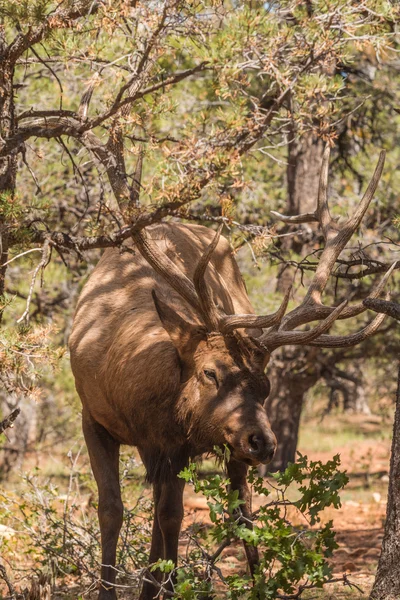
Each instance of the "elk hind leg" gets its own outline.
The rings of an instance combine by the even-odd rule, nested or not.
[[[121,498],[119,475],[119,445],[105,429],[84,412],[83,417],[83,432],[88,449],[93,472],[98,488],[99,497],[98,512],[101,536],[102,553],[101,584],[98,600],[117,600],[117,594],[114,586],[116,575],[115,565],[116,559],[116,548],[123,517],[123,506]]]

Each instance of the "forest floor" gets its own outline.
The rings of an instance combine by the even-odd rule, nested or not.
[[[313,590],[303,594],[302,599],[316,598],[323,600],[367,598],[373,581],[379,555],[385,516],[392,426],[389,419],[376,416],[354,415],[328,415],[322,420],[304,418],[298,449],[310,459],[328,461],[335,453],[341,453],[341,470],[346,470],[349,477],[349,482],[341,495],[342,507],[337,510],[330,508],[324,510],[323,522],[333,520],[338,545],[331,562],[336,577],[346,573],[350,581],[356,584],[358,589],[332,583],[321,591]],[[28,533],[35,530],[35,519],[41,518],[41,505],[46,513],[47,524],[49,517],[57,524],[44,533],[45,525],[39,538],[37,532],[30,538],[25,536],[24,540],[11,532],[18,530],[17,520],[11,521],[12,510],[3,511],[0,527],[0,555],[10,577],[18,590],[22,590],[28,579],[29,564],[34,568],[32,555],[36,554],[29,545],[52,543],[57,527],[62,530],[65,514],[56,518],[51,501],[45,498],[40,488],[31,480],[30,486],[38,500],[34,508],[28,503],[24,519],[29,522]],[[187,541],[184,531],[195,523],[209,524],[208,508],[204,497],[195,493],[188,485],[185,491],[185,513],[180,546],[180,555],[185,556]],[[53,464],[49,457],[41,459],[40,464],[47,478],[46,493],[62,499],[74,495],[73,479],[60,470],[59,459],[55,460],[53,454]],[[80,459],[83,463],[79,467],[81,483],[79,500],[75,505],[81,503],[88,507],[92,521],[85,517],[85,540],[94,541],[94,548],[98,545],[97,535],[91,524],[96,522],[94,508],[90,506],[95,497],[88,469],[87,458],[83,449]],[[57,598],[61,600],[95,599],[96,593],[85,594],[79,580],[70,572],[51,595],[28,596],[30,600],[47,600]],[[245,569],[245,558],[241,545],[227,548],[219,565],[225,574],[243,573]],[[25,505],[28,495],[14,480],[9,485],[18,509]],[[0,581],[0,598],[9,598],[10,594],[5,583]],[[140,493],[150,499],[151,491],[138,485],[136,489],[136,497]],[[135,598],[131,591],[126,593],[122,590],[119,597],[128,600]],[[262,498],[253,496],[253,510],[262,503]],[[57,479],[57,488],[53,489],[52,478]],[[204,469],[213,468],[205,462]],[[65,543],[65,538],[58,543]]]

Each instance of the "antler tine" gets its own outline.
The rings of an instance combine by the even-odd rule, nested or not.
[[[368,298],[364,300],[364,304],[366,308],[373,310],[376,312],[383,313],[391,317],[400,321],[400,305],[394,302],[390,302],[386,300],[374,299]]]
[[[325,240],[327,240],[330,234],[332,221],[329,209],[328,198],[328,182],[329,170],[330,148],[329,144],[327,144],[324,150],[322,161],[319,183],[316,217],[320,224]]]
[[[269,349],[273,349],[279,346],[287,344],[301,344],[328,348],[341,347],[350,347],[358,344],[372,335],[376,332],[387,315],[400,319],[400,306],[387,301],[391,294],[386,294],[386,301],[377,299],[394,270],[397,264],[396,260],[385,274],[375,289],[362,303],[349,307],[344,307],[336,318],[339,320],[356,316],[368,308],[385,314],[380,314],[370,323],[358,332],[344,336],[318,335],[313,340],[303,341],[300,336],[303,332],[293,331],[279,331],[271,335],[265,334],[260,340],[267,345]],[[315,307],[307,307],[314,319],[327,315],[327,311],[332,311],[331,316],[338,310],[328,307],[319,306]],[[289,342],[291,334],[296,334],[299,341],[293,341]],[[328,320],[329,316],[322,324]],[[316,332],[317,328],[312,331]]]
[[[155,270],[158,273],[198,312],[201,313],[201,308],[197,294],[193,284],[187,276],[169,259],[165,253],[161,252],[156,244],[150,242],[146,231],[142,230],[131,235],[138,249],[144,257]]]
[[[320,223],[325,239],[328,238],[330,227],[333,221],[330,214],[328,202],[328,181],[329,167],[330,149],[329,145],[326,145],[323,155],[319,183],[317,202],[317,207],[315,211],[311,213],[302,213],[304,214],[290,216],[284,215],[276,211],[271,211],[272,216],[273,215],[283,222],[291,224],[296,224],[316,222]]]
[[[194,286],[198,296],[204,320],[211,331],[218,331],[220,318],[219,312],[213,300],[210,290],[205,281],[205,275],[206,269],[219,242],[224,223],[221,223],[218,228],[213,239],[202,256],[196,268],[193,278]]]
[[[385,286],[396,267],[398,261],[395,261],[391,266],[386,272],[376,287],[368,296],[363,302],[363,305],[366,300],[370,299],[374,299],[378,298],[380,294],[383,290]]]
[[[194,273],[194,283],[158,248],[157,244],[151,242],[145,229],[133,233],[132,238],[141,254],[154,269],[158,273],[203,317],[206,325],[210,331],[218,331],[219,313],[214,303],[209,290],[205,283],[204,276],[206,268],[219,241],[223,225],[221,223],[212,241],[201,258]],[[143,161],[143,149],[141,149],[135,168],[135,172],[132,186],[130,190],[130,203],[135,208],[139,208],[139,202]]]
[[[277,311],[271,315],[259,316],[250,314],[234,315],[228,315],[221,318],[219,325],[220,331],[226,334],[230,333],[236,329],[245,328],[249,328],[260,329],[270,327],[280,323],[286,311],[290,296],[292,285],[287,290],[281,305]]]
[[[333,310],[333,311],[327,318],[322,321],[314,328],[308,331],[284,331],[268,332],[259,338],[259,341],[267,348],[269,352],[283,345],[305,345],[309,344],[314,340],[319,337],[331,327],[334,322],[339,316],[347,305],[347,301],[345,301]]]
[[[328,348],[349,347],[356,345],[360,343],[372,335],[377,331],[384,320],[386,319],[387,315],[380,313],[366,326],[358,332],[343,336],[322,335],[317,339],[310,343],[309,345]],[[388,293],[386,300],[391,296]]]
[[[317,207],[315,213],[284,219],[287,223],[319,221],[325,240],[325,247],[321,255],[319,263],[306,294],[301,304],[285,316],[278,331],[266,333],[261,339],[269,348],[287,344],[310,344],[316,346],[330,346],[350,345],[358,343],[373,333],[379,326],[382,320],[378,317],[369,325],[360,332],[349,336],[329,336],[320,334],[306,340],[303,338],[308,332],[292,331],[296,327],[314,320],[329,319],[329,315],[336,314],[336,308],[323,306],[321,299],[337,259],[346,246],[351,237],[359,225],[374,195],[382,173],[385,157],[385,152],[381,152],[374,174],[354,214],[342,225],[337,225],[330,215],[327,190],[328,186],[328,172],[330,151],[328,146],[324,149],[319,185]],[[365,310],[365,304],[359,303],[353,306],[342,309],[336,318],[344,319],[358,315]],[[378,297],[394,269],[394,264],[388,271],[369,297],[373,299]],[[319,330],[315,327],[314,332]]]
[[[161,252],[157,245],[150,242],[149,237],[145,229],[132,233],[132,238],[141,254],[147,261],[171,286],[177,292],[198,312],[202,313],[200,302],[194,286],[190,279],[171,261],[165,253]],[[136,209],[139,205],[143,159],[143,149],[142,147],[136,163],[133,184],[130,191],[130,199]]]
[[[88,115],[88,110],[91,99],[95,88],[98,84],[100,80],[100,73],[96,72],[91,79],[81,98],[80,103],[78,109],[78,115],[82,120],[86,120]]]
[[[328,151],[324,152],[323,171],[321,181],[319,199],[319,207],[316,212],[322,227],[326,229],[324,233],[326,240],[325,247],[321,255],[319,263],[302,304],[286,316],[283,323],[283,329],[289,330],[299,325],[313,320],[313,313],[315,319],[322,318],[326,315],[327,308],[322,306],[321,298],[337,259],[346,246],[366,211],[375,191],[382,173],[385,154],[381,152],[375,172],[359,206],[352,217],[342,226],[335,225],[330,217],[325,192],[325,186],[327,169]],[[350,307],[343,318],[347,318],[362,310]]]
[[[345,226],[349,227],[351,234],[360,224],[365,214],[374,195],[382,174],[385,162],[386,152],[382,150],[379,156],[378,162],[373,175],[366,191],[363,197],[353,215],[348,220]]]
[[[343,226],[337,226],[330,216],[327,197],[327,185],[329,154],[329,149],[325,148],[320,179],[317,209],[314,214],[295,216],[290,222],[307,222],[306,217],[310,216],[309,222],[318,220],[322,228],[326,240],[326,244],[317,268],[302,305],[290,313],[285,320],[285,324],[288,329],[290,322],[295,315],[297,323],[300,310],[305,305],[321,305],[321,297],[338,256],[343,250],[361,221],[376,190],[383,168],[385,156],[384,150],[381,152],[376,169],[369,185],[358,207],[353,216],[349,218]],[[296,221],[294,219],[301,219]]]
[[[288,315],[291,319],[281,328],[284,330],[288,329],[293,329],[298,326],[305,324],[311,321],[326,318],[335,308],[321,305],[311,305],[306,308],[308,309],[303,309],[296,314],[294,310],[292,316]],[[384,275],[376,287],[365,300],[351,306],[347,306],[338,318],[341,320],[357,316],[366,310],[367,305],[365,304],[368,299],[377,299],[382,292],[386,284],[397,265],[397,261],[395,261]]]

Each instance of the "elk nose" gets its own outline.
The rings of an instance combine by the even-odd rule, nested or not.
[[[248,439],[249,447],[249,454],[255,458],[263,462],[270,462],[274,456],[276,445],[272,440],[266,438],[260,434],[251,434]]]

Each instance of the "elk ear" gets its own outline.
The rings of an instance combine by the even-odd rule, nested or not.
[[[193,324],[188,322],[173,309],[159,298],[154,290],[152,290],[152,295],[157,313],[164,328],[168,333],[181,359],[188,358],[201,340],[206,339],[206,335],[207,331],[205,327]]]

